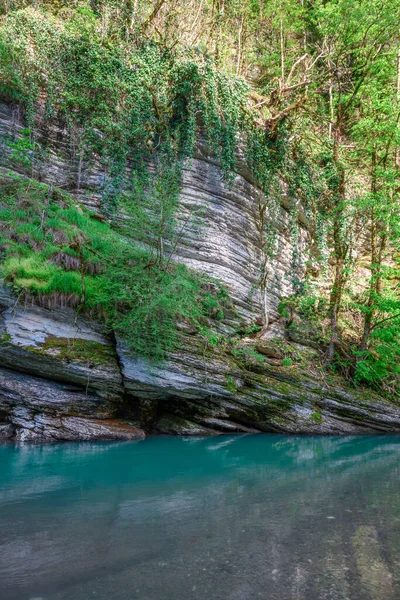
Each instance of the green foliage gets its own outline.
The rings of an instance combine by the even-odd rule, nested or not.
[[[282,299],[279,306],[280,315],[290,323],[293,319],[294,312],[296,312],[303,318],[315,323],[321,322],[320,321],[327,316],[328,304],[327,299],[313,286],[305,284],[302,292],[286,298]]]
[[[254,324],[249,325],[240,330],[239,333],[242,335],[247,336],[255,334],[261,331],[261,329],[262,329],[260,325],[254,323]]]
[[[355,352],[357,358],[354,376],[355,382],[370,386],[379,391],[384,391],[390,398],[394,395],[398,395],[400,390],[398,378],[400,374],[400,319],[399,302],[396,308],[388,314],[387,310],[384,314],[388,315],[387,320],[383,319],[381,324],[378,320],[370,335],[370,342],[368,348],[362,351],[356,349]]]
[[[113,223],[122,234],[144,243],[148,249],[149,274],[154,267],[166,271],[158,285],[166,289],[155,309],[156,314],[165,314],[173,293],[168,291],[174,251],[182,232],[175,219],[179,196],[183,161],[194,154],[196,138],[201,131],[220,164],[227,185],[234,178],[240,141],[258,183],[264,192],[261,227],[265,259],[259,284],[265,288],[270,261],[276,254],[278,212],[280,203],[279,175],[285,169],[288,146],[286,127],[279,125],[274,133],[266,136],[248,108],[250,88],[244,79],[232,77],[217,68],[209,56],[181,47],[171,50],[149,39],[127,45],[102,35],[98,13],[85,5],[73,7],[66,18],[61,20],[49,13],[32,7],[10,12],[0,26],[0,70],[8,96],[19,98],[26,107],[29,126],[23,137],[6,140],[6,164],[19,163],[22,169],[31,176],[38,172],[41,158],[47,149],[35,143],[35,128],[42,118],[64,120],[70,129],[73,150],[72,165],[79,169],[82,161],[100,158],[104,173],[102,201],[104,212],[112,219],[123,211],[127,218]],[[25,257],[27,261],[16,264],[12,261],[4,265],[5,273],[43,294],[53,294],[57,289],[70,296],[70,302],[78,304],[82,288],[79,272],[61,276],[50,267],[36,279],[31,276],[38,269],[37,258]],[[62,223],[63,236],[74,235],[72,228]],[[138,293],[132,280],[125,283],[133,296]],[[91,289],[91,274],[86,273],[86,297]],[[38,98],[45,104],[45,114],[39,111]],[[50,223],[57,228],[57,215],[52,214]],[[221,319],[224,311],[214,311],[214,317]],[[32,239],[42,233],[25,232]],[[189,217],[201,221],[201,214]],[[147,288],[144,283],[143,294],[147,298]],[[85,231],[85,224],[74,223]],[[179,308],[186,315],[187,306]]]
[[[46,117],[62,113],[75,132],[76,159],[94,152],[102,156],[105,172],[104,201],[109,210],[114,209],[123,185],[133,184],[133,194],[147,185],[144,166],[156,151],[160,164],[178,162],[193,153],[198,124],[202,122],[210,146],[219,158],[226,178],[231,178],[236,164],[237,133],[243,128],[248,85],[242,80],[231,78],[218,71],[208,59],[194,58],[189,51],[170,52],[152,42],[129,48],[105,42],[98,33],[96,17],[88,8],[77,8],[65,23],[32,7],[21,11],[11,12],[0,28],[0,73],[7,95],[22,99],[33,121],[37,118],[35,104],[39,96],[46,99]],[[163,196],[170,188],[170,174],[162,165],[158,171]],[[133,181],[125,182],[125,168],[128,157],[134,168]],[[171,194],[175,197],[180,175],[175,174]]]
[[[282,366],[287,367],[291,367],[293,363],[291,358],[283,358],[282,362]]]
[[[20,294],[31,297],[46,306],[72,305],[100,318],[108,326],[124,338],[129,348],[137,354],[161,360],[167,350],[174,348],[179,340],[176,324],[181,321],[197,326],[208,333],[209,318],[216,308],[221,314],[230,301],[222,286],[211,284],[207,278],[193,273],[182,265],[153,263],[150,252],[138,247],[137,243],[118,234],[107,224],[94,219],[88,212],[76,207],[66,192],[30,180],[9,177],[2,185],[0,200],[2,223],[0,230],[1,270],[3,275]]]

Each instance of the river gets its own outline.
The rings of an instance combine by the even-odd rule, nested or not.
[[[199,438],[152,437],[140,442],[118,443],[0,446],[0,596],[2,600],[269,600],[398,600],[400,596],[400,436],[330,437],[265,435],[203,437]]]

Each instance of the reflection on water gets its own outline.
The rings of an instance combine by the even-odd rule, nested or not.
[[[153,438],[139,443],[91,444],[72,444],[36,447],[0,446],[0,595],[3,600],[91,600],[254,600],[398,600],[400,596],[400,437],[295,437],[260,435],[193,439]]]

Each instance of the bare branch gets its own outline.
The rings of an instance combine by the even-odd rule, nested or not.
[[[299,64],[305,60],[309,55],[307,53],[303,55],[298,59],[294,62],[287,78],[287,84],[289,84],[293,75],[295,70]]]

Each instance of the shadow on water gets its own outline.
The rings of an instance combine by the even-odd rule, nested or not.
[[[297,437],[273,435],[211,437],[207,438],[151,438],[141,443],[73,444],[46,446],[0,446],[0,595],[3,600],[87,600],[91,597],[102,600],[256,600],[398,600],[400,596],[400,436],[338,437]]]

